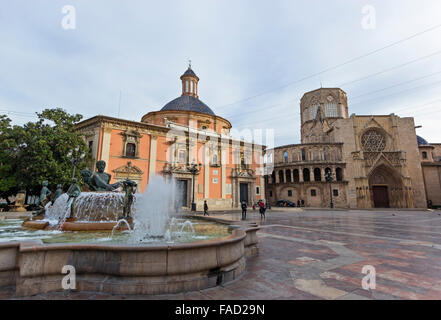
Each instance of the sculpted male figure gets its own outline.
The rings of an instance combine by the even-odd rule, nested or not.
[[[93,173],[87,169],[82,170],[81,174],[84,182],[88,185],[90,191],[112,191],[120,187],[120,183],[109,184],[110,178],[111,180],[111,175],[105,172],[104,171],[106,165],[105,161],[101,160],[96,163],[97,172]]]
[[[44,187],[42,187],[39,199],[39,201],[38,205],[42,207],[46,207],[44,206],[49,202],[49,198],[52,192],[48,189],[48,181],[43,181],[42,186]]]
[[[55,203],[55,202],[58,198],[59,197],[61,196],[63,192],[62,186],[63,185],[59,184],[58,183],[56,191],[53,198],[53,203]]]
[[[77,197],[81,194],[81,190],[79,186],[76,178],[72,178],[72,183],[69,188],[67,192],[68,197],[69,195],[68,202],[72,199],[71,204],[71,210],[69,216],[65,218],[70,218],[71,213],[72,214],[74,207],[74,203]]]

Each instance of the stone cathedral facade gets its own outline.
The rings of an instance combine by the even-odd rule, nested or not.
[[[413,208],[426,208],[428,199],[422,170],[421,147],[432,150],[431,146],[422,146],[418,142],[413,117],[400,117],[394,114],[386,115],[349,115],[346,92],[338,88],[321,88],[304,94],[300,102],[301,122],[301,144],[296,144],[277,147],[266,152],[272,168],[267,177],[267,198],[273,205],[279,200],[288,200],[295,203],[302,202],[308,207],[330,207],[331,193],[335,207],[348,208],[372,208],[376,207]],[[426,162],[426,171],[433,168],[439,166]],[[325,176],[329,171],[332,177],[332,182],[326,181]]]

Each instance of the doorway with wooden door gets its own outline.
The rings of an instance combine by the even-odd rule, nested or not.
[[[375,208],[389,208],[390,206],[389,200],[388,187],[386,186],[372,186],[372,190],[374,205]]]

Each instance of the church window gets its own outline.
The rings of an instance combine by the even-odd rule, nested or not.
[[[292,178],[291,180],[292,177],[291,176],[291,171],[292,170],[288,169],[286,171],[286,182],[291,182]]]
[[[315,168],[314,171],[314,181],[319,182],[317,181],[321,181],[321,172],[320,168]]]
[[[343,179],[343,171],[342,169],[338,167],[337,169],[336,167],[336,180],[338,181],[342,181]]]
[[[311,189],[310,193],[311,191],[311,196],[314,197],[318,194],[317,193],[316,189]]]
[[[292,197],[292,190],[288,190],[288,197]]]
[[[288,152],[285,151],[284,154],[284,159],[285,163],[288,162]]]
[[[302,161],[305,161],[306,159],[306,154],[305,149],[301,149],[301,155]]]
[[[213,154],[212,161],[212,165],[216,165],[214,166],[218,165],[218,156],[215,152],[215,154]]]
[[[295,169],[293,170],[294,182],[299,182],[299,171],[298,169]]]
[[[385,136],[375,129],[370,129],[367,131],[362,135],[361,142],[363,149],[368,152],[380,152],[384,150],[386,146],[386,140]]]
[[[328,117],[338,117],[337,104],[338,103],[333,102],[329,102],[325,104],[325,116]]]
[[[186,162],[187,155],[186,150],[179,150],[178,157],[178,158],[179,163],[186,163],[187,161]]]
[[[284,173],[281,169],[279,172],[279,183],[284,183]]]
[[[423,159],[427,159],[427,152],[423,151],[422,153],[422,157]]]
[[[338,189],[334,189],[333,192],[333,196],[338,197],[339,193]]]
[[[127,143],[126,146],[126,157],[135,157],[136,155],[136,145],[133,143]]]
[[[309,108],[310,116],[309,114],[310,118],[309,118],[310,120],[315,119],[319,105],[314,105]]]
[[[310,170],[308,168],[304,168],[303,171],[303,178],[304,182],[309,182],[310,180]]]

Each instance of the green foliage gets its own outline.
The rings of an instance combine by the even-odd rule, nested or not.
[[[57,184],[69,185],[72,177],[72,164],[67,157],[68,151],[78,149],[77,155],[83,152],[88,156],[88,148],[81,136],[75,129],[75,125],[83,118],[78,114],[72,115],[59,108],[54,109],[46,109],[41,113],[37,113],[38,120],[34,122],[29,122],[22,126],[11,126],[11,121],[5,116],[0,116],[0,197],[4,198],[15,193],[21,189],[25,189],[33,194],[39,194],[42,181],[48,180],[50,189],[55,190]],[[85,165],[86,157],[83,162],[78,165],[75,176],[80,179],[80,171]]]

